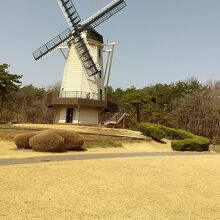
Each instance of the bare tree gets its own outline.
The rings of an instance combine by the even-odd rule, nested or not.
[[[172,111],[168,115],[169,122],[172,126],[186,129],[196,134],[205,136],[210,138],[215,139],[219,138],[220,128],[220,99],[219,92],[220,92],[218,84],[215,84],[202,91],[197,91],[191,94],[187,94],[180,98],[173,101],[172,104]]]

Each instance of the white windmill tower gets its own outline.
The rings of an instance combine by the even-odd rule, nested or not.
[[[103,38],[94,28],[115,14],[126,6],[125,0],[115,0],[93,15],[83,22],[81,20],[71,0],[57,0],[61,8],[70,27],[66,30],[41,47],[33,53],[35,60],[41,59],[58,48],[60,48],[66,60],[62,82],[59,97],[55,98],[54,97],[48,100],[48,106],[56,109],[56,114],[55,123],[95,124],[100,123],[100,115],[103,110],[108,107],[108,102],[105,95],[105,82],[109,77],[103,72],[103,50],[104,46],[103,42]],[[62,51],[64,45],[67,45],[68,51],[67,55]]]

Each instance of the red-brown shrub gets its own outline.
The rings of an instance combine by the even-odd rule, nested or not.
[[[26,133],[20,134],[15,137],[15,143],[18,149],[31,149],[31,146],[29,144],[29,139],[34,136],[38,134],[40,132],[30,132]]]
[[[72,131],[63,130],[57,129],[59,130],[53,130],[53,132],[57,133],[59,135],[64,138],[64,146],[65,150],[70,151],[77,151],[82,150],[82,147],[84,143],[84,139],[81,135],[77,133]]]
[[[48,152],[61,152],[65,151],[64,144],[64,138],[59,135],[53,131],[43,131],[29,139],[29,144],[33,149],[37,151]]]

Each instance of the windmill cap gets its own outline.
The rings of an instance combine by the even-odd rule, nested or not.
[[[97,41],[101,43],[102,45],[104,43],[103,36],[100,34],[95,30],[91,28],[86,28],[87,32],[87,39],[89,39]]]

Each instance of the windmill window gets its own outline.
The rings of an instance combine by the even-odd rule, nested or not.
[[[103,98],[103,92],[101,88],[100,90],[100,100],[104,99]]]
[[[98,51],[98,55],[101,60],[101,49],[99,47]]]

